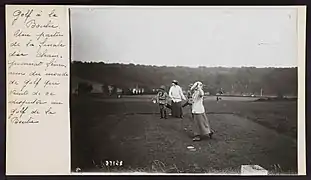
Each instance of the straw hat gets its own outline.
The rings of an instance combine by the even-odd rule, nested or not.
[[[161,84],[160,89],[165,90],[165,86],[163,84],[162,86]]]
[[[178,85],[178,81],[177,80],[174,80],[171,82],[175,84]]]

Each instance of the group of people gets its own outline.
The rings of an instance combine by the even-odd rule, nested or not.
[[[204,92],[203,89],[203,84],[199,81],[189,85],[189,89],[188,89],[186,98],[177,80],[173,80],[172,85],[167,93],[163,84],[159,89],[158,93],[156,97],[156,101],[159,105],[161,119],[167,119],[168,115],[168,109],[170,109],[173,117],[179,118],[183,118],[183,108],[187,106],[191,106],[191,115],[192,113],[191,119],[194,124],[193,129],[194,134],[193,141],[199,141],[204,138],[209,137],[207,138],[212,138],[213,133],[214,133],[211,129],[209,121],[206,115],[205,110],[203,103]],[[182,102],[186,102],[183,105]],[[169,103],[171,100],[171,104]]]

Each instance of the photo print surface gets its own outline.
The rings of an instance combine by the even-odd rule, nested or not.
[[[274,174],[298,174],[298,129],[298,73],[299,69],[298,54],[298,11],[296,7],[159,7],[71,7],[70,12],[71,46],[71,118],[72,137],[71,152],[72,163],[71,170],[75,172],[92,173],[131,173],[135,172],[161,174]]]

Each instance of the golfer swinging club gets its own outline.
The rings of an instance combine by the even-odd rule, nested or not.
[[[207,137],[212,138],[213,133],[214,133],[211,129],[209,121],[205,113],[205,109],[203,105],[203,95],[204,97],[203,84],[199,81],[195,83],[194,84],[191,88],[191,89],[193,92],[192,100],[193,99],[192,109],[194,126],[194,136],[193,141],[199,141],[203,138]]]

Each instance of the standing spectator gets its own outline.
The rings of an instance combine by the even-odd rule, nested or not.
[[[178,82],[177,80],[173,80],[172,83],[172,85],[169,91],[169,96],[172,100],[171,106],[172,110],[172,116],[175,117],[179,118],[183,118],[182,105],[181,106],[182,100],[186,100],[186,99],[183,93],[181,88],[178,84]]]
[[[222,99],[218,96],[221,96],[223,93],[223,89],[221,88],[216,95],[216,100],[218,101]]]
[[[193,85],[194,84],[190,84],[189,87],[188,91],[187,92],[187,99],[186,103],[181,106],[184,107],[185,107],[189,105],[191,106],[193,101],[192,99],[192,95],[191,88]]]
[[[157,103],[159,104],[161,119],[165,118],[166,120],[167,118],[167,109],[166,105],[168,104],[168,98],[169,98],[168,94],[165,90],[165,86],[162,85],[159,90],[158,94],[157,95]]]

